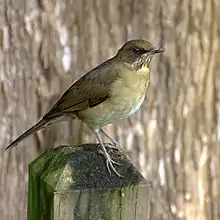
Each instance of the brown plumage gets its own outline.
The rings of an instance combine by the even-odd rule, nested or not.
[[[111,168],[119,177],[121,175],[114,169],[113,163],[118,164],[112,160],[106,150],[99,134],[101,132],[115,145],[117,146],[117,142],[109,135],[104,131],[102,127],[108,124],[116,122],[131,115],[137,111],[141,105],[145,97],[146,91],[148,87],[150,74],[149,65],[154,54],[163,52],[165,50],[154,48],[151,43],[143,40],[134,40],[126,42],[114,57],[104,62],[84,75],[71,86],[61,97],[48,113],[36,124],[11,143],[6,149],[16,146],[19,142],[31,134],[63,118],[69,118],[73,119],[78,118],[87,124],[96,136],[102,148],[106,161],[108,172]]]

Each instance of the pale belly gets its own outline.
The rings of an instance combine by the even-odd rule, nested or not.
[[[96,129],[100,128],[105,125],[115,123],[120,120],[128,117],[135,113],[141,106],[143,102],[145,97],[145,93],[141,95],[137,95],[137,94],[130,95],[126,94],[126,90],[125,93],[111,99],[111,98],[96,106],[95,107],[86,109],[78,113],[78,117],[90,126],[91,128]]]

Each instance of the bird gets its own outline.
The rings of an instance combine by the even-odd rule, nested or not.
[[[21,141],[30,135],[49,125],[62,120],[71,119],[79,119],[85,123],[91,130],[99,143],[102,153],[105,159],[107,169],[110,174],[112,170],[117,176],[122,177],[122,175],[118,173],[114,165],[120,165],[112,159],[106,149],[100,134],[102,134],[107,137],[112,144],[117,148],[119,147],[118,142],[110,135],[105,131],[103,127],[109,124],[113,124],[134,114],[141,106],[145,98],[147,90],[149,86],[150,76],[150,64],[154,55],[164,52],[164,48],[156,48],[148,41],[140,39],[128,40],[121,48],[120,48],[115,56],[105,61],[96,67],[89,71],[76,81],[62,94],[60,98],[46,114],[34,125],[22,134],[5,148],[8,149],[14,147]]]

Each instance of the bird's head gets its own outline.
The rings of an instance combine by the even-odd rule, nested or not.
[[[164,49],[162,48],[155,48],[150,42],[143,40],[132,40],[127,42],[126,42],[118,52],[116,56],[117,58],[121,60],[132,68],[137,69],[147,66],[148,68],[152,59],[152,58],[155,54],[164,52]]]

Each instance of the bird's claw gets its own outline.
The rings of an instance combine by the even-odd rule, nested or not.
[[[116,145],[112,143],[108,143],[107,142],[106,147],[120,151],[119,145]]]
[[[108,143],[107,142],[106,147],[117,150],[118,152],[123,153],[124,153],[124,149],[121,148],[117,142],[115,143]]]
[[[118,142],[115,141],[115,142],[110,143],[110,145],[116,147],[114,148],[120,149],[120,147],[118,143]]]
[[[110,155],[107,159],[106,157],[106,163],[107,169],[110,175],[111,175],[111,170],[119,177],[124,177],[122,175],[117,172],[113,164],[120,165],[122,164],[116,162],[110,158]]]
[[[115,161],[111,159],[110,155],[107,153],[107,154],[101,150],[100,149],[100,153],[104,155],[106,162],[106,166],[109,173],[111,176],[111,170],[119,177],[123,177],[122,175],[117,172],[113,164],[120,166],[121,164],[122,163],[115,162]]]

